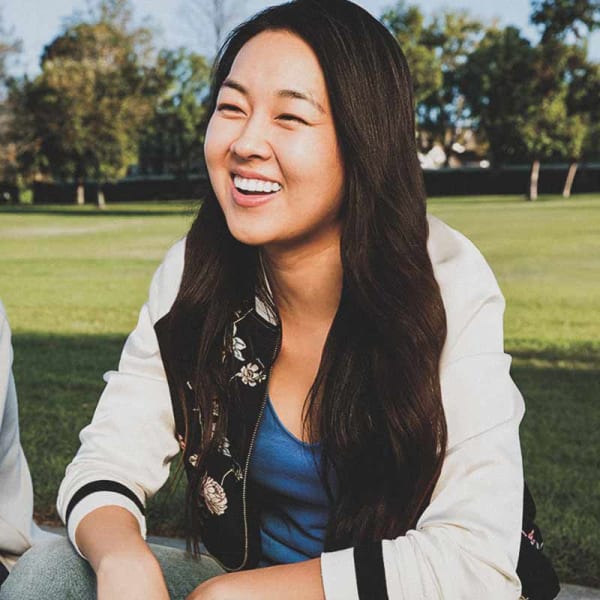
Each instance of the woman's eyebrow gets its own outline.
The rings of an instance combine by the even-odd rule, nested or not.
[[[230,78],[228,78],[222,83],[221,87],[227,87],[235,90],[247,96],[249,91],[240,83]]]
[[[276,92],[276,96],[284,98],[290,98],[303,100],[308,102],[320,112],[325,114],[326,112],[322,105],[310,95],[300,91],[291,89],[283,89]],[[237,81],[231,78],[228,78],[223,82],[221,87],[227,87],[235,90],[246,96],[248,95],[248,91],[246,87]]]
[[[320,112],[324,114],[326,112],[319,102],[317,101],[309,95],[299,91],[290,89],[283,89],[278,91],[276,95],[280,97],[297,99],[304,100],[308,102],[313,106]]]

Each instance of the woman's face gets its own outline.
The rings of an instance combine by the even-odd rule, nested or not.
[[[344,172],[323,74],[314,52],[302,39],[291,33],[279,31],[268,31],[255,36],[243,46],[219,92],[216,109],[210,120],[206,135],[205,154],[210,179],[232,235],[242,243],[277,248],[292,247],[339,238],[339,217],[343,191]]]

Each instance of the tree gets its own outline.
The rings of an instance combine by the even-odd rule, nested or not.
[[[428,146],[435,142],[443,145],[447,157],[454,143],[460,140],[462,123],[466,122],[467,107],[456,82],[456,69],[463,64],[477,46],[484,30],[483,23],[471,18],[466,11],[444,11],[427,20],[419,7],[399,2],[396,6],[386,11],[380,19],[398,41],[406,56],[412,73],[416,107],[418,135],[421,147]]]
[[[570,112],[568,106],[570,71],[581,58],[580,50],[557,40],[533,47],[514,26],[501,30],[489,31],[461,70],[461,87],[489,142],[493,159],[496,163],[531,161],[532,165],[528,198],[532,200],[537,198],[540,166],[542,161],[576,160],[580,156],[586,132],[586,123],[580,116]],[[572,185],[575,169],[570,169],[570,184],[566,189]]]
[[[478,47],[458,70],[457,77],[461,91],[468,102],[473,115],[488,140],[492,160],[496,163],[517,163],[528,159],[529,151],[522,134],[527,121],[534,112],[539,100],[535,82],[537,53],[529,41],[522,36],[516,27],[508,27],[502,30],[494,29],[487,31]]]
[[[559,39],[564,40],[567,35],[571,33],[580,41],[586,31],[592,31],[600,26],[600,0],[532,0],[532,7],[531,22],[542,29],[542,36],[541,43],[544,44],[553,39]]]
[[[533,158],[532,174],[529,193],[529,200],[535,200],[538,196],[537,186],[539,174],[540,162],[544,160],[560,160],[567,156],[572,160],[579,157],[582,147],[585,134],[585,126],[581,119],[578,115],[568,115],[566,100],[564,93],[551,95],[542,99],[539,106],[531,107],[531,112],[523,127],[522,136],[530,154]],[[573,182],[575,171],[573,170],[571,174],[569,189]]]
[[[542,81],[546,83],[547,88],[564,99],[566,108],[562,112],[558,128],[563,134],[562,156],[569,161],[569,168],[563,191],[563,197],[569,197],[578,166],[579,161],[599,132],[597,125],[599,88],[596,69],[587,60],[587,44],[584,38],[585,32],[591,32],[600,27],[600,0],[533,0],[531,22],[541,29],[542,35],[539,47],[544,67],[541,71]],[[575,43],[569,45],[566,40],[570,35],[575,39]]]
[[[181,8],[185,23],[192,28],[193,34],[203,40],[207,48],[211,48],[213,57],[217,54],[230,28],[236,19],[236,16],[244,12],[246,1],[242,0],[182,0]]]
[[[25,83],[24,90],[24,102],[33,119],[36,135],[40,142],[40,154],[39,167],[57,179],[74,179],[79,182],[78,201],[83,201],[83,182],[86,178],[101,181],[122,175],[129,164],[136,161],[138,141],[142,126],[150,118],[157,93],[156,73],[148,63],[150,33],[147,28],[132,28],[130,4],[125,0],[102,0],[95,9],[96,20],[85,22],[70,22],[62,33],[45,48],[41,59],[42,73],[33,81]]]
[[[417,111],[419,130],[427,132],[431,139],[441,143],[447,157],[456,142],[466,143],[464,132],[471,126],[470,108],[459,88],[458,72],[478,46],[486,29],[482,22],[472,18],[466,11],[445,11],[435,16],[426,31],[423,42],[435,51],[440,63],[442,75],[442,85],[421,101]]]
[[[598,160],[600,156],[600,101],[600,65],[586,60],[572,70],[567,100],[568,109],[570,114],[580,115],[586,125],[586,133],[581,151],[581,155],[592,157]]]
[[[536,47],[536,86],[540,104],[528,120],[528,125],[524,131],[524,138],[534,159],[532,182],[529,197],[533,200],[537,198],[537,177],[541,160],[568,161],[570,165],[563,192],[566,195],[570,193],[580,157],[586,132],[586,124],[580,115],[570,112],[567,101],[572,78],[573,69],[585,59],[585,50],[576,45],[568,44],[557,37],[547,38]]]
[[[417,105],[424,99],[440,89],[442,84],[442,73],[440,60],[436,54],[435,49],[423,42],[428,35],[424,15],[418,6],[408,5],[402,0],[397,3],[395,7],[388,10],[381,16],[381,21],[395,37],[406,57],[412,76],[414,97]]]
[[[12,30],[6,28],[1,10],[0,11],[0,84],[3,90],[6,83],[9,78],[8,71],[8,61],[21,51],[21,41],[15,38]]]
[[[15,181],[17,177],[17,157],[19,149],[18,140],[16,134],[18,130],[15,123],[12,104],[10,100],[10,91],[12,79],[9,74],[9,62],[21,51],[21,42],[15,38],[12,30],[6,28],[3,21],[2,13],[0,11],[0,181]]]
[[[205,103],[209,85],[210,69],[205,58],[181,48],[177,50],[163,50],[159,55],[157,63],[157,77],[160,82],[159,86],[163,91],[155,106],[154,115],[147,125],[141,140],[139,161],[141,168],[152,172],[186,174],[193,170],[195,166],[203,162],[203,128],[206,112]]]

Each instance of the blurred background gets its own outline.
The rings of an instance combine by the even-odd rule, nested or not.
[[[36,517],[44,523],[58,524],[54,501],[64,469],[78,447],[78,431],[90,420],[102,386],[102,373],[117,366],[120,348],[135,323],[153,271],[170,245],[185,234],[208,183],[202,154],[210,69],[217,49],[233,26],[270,3],[253,0],[46,0],[0,0],[0,295],[8,311],[14,335],[16,380],[20,400],[22,439],[34,478]],[[405,51],[413,74],[417,121],[417,141],[432,212],[470,237],[489,260],[507,299],[505,326],[507,352],[513,355],[513,375],[525,397],[528,411],[521,429],[526,476],[538,505],[538,520],[562,581],[600,587],[600,470],[598,466],[600,370],[600,0],[510,0],[502,4],[469,0],[386,2],[358,2],[386,25]],[[182,535],[181,486],[174,479],[150,504],[149,525],[153,534]]]

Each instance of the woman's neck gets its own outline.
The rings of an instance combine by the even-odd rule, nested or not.
[[[306,324],[325,324],[330,325],[338,309],[341,294],[343,274],[340,252],[340,244],[339,235],[308,247],[288,248],[284,249],[264,248],[263,254],[275,302],[283,322],[295,322],[301,320]]]

